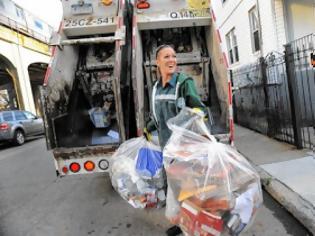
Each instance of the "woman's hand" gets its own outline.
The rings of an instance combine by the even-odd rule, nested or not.
[[[152,139],[152,134],[146,129],[148,128],[144,128],[143,132],[143,136],[145,137],[147,141],[151,141]]]

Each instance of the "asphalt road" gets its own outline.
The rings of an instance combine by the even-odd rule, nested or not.
[[[45,140],[42,138],[31,141],[20,147],[11,147],[7,145],[0,145],[0,236],[97,236],[101,235],[120,236],[128,235],[133,236],[148,235],[152,236],[163,235],[165,231],[170,225],[164,216],[164,209],[147,211],[134,209],[130,206],[111,188],[110,181],[107,175],[74,176],[57,179],[51,152],[46,151]],[[252,226],[247,232],[241,234],[245,236],[284,236],[289,235],[298,236],[311,235],[305,228],[271,198],[265,192],[264,197],[264,206],[260,209]]]

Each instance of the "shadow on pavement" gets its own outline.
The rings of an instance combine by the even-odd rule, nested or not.
[[[14,143],[6,142],[0,142],[0,151],[2,150],[9,149],[17,147],[21,147],[13,144]],[[38,135],[40,136],[28,137],[27,139],[23,145],[20,146],[27,145],[29,143],[34,141],[37,140],[41,139],[45,137],[44,135]]]

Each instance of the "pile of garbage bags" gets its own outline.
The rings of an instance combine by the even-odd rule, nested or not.
[[[259,176],[246,159],[231,146],[220,143],[216,141],[215,137],[210,134],[205,122],[202,114],[197,114],[188,108],[184,108],[176,117],[169,120],[168,125],[172,132],[171,136],[163,151],[164,165],[167,177],[168,188],[166,206],[166,216],[172,223],[179,225],[185,234],[192,235],[220,235],[227,232],[231,235],[238,235],[252,220],[257,210],[262,203],[262,194]]]
[[[113,162],[110,173],[112,184],[119,194],[135,208],[157,208],[162,206],[166,203],[166,217],[174,224],[180,226],[185,235],[197,235],[208,236],[228,234],[235,236],[248,227],[253,220],[258,208],[262,205],[262,193],[259,176],[246,159],[231,146],[217,142],[216,138],[210,134],[209,129],[204,121],[204,115],[188,108],[183,108],[179,114],[168,121],[168,127],[172,130],[172,134],[162,153],[159,147],[149,142],[143,137],[132,139],[123,143],[113,156]],[[165,193],[167,180],[167,197]]]
[[[134,138],[124,142],[114,154],[112,158],[113,161],[110,170],[110,174],[112,185],[122,198],[129,202],[134,208],[159,208],[165,205],[166,197],[165,173],[163,169],[163,159],[160,147],[148,142],[143,136],[138,138]]]

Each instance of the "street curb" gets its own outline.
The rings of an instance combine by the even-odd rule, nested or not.
[[[314,206],[299,195],[286,185],[276,178],[275,178],[266,171],[260,167],[252,163],[255,168],[258,172],[260,176],[262,185],[263,185],[265,190],[276,200],[284,207],[311,232],[315,236],[315,210]]]
[[[302,224],[315,236],[315,207],[298,194],[285,184],[278,179],[274,177],[258,165],[254,164],[244,153],[237,149],[257,171],[261,179],[261,183],[265,190],[289,212]]]

